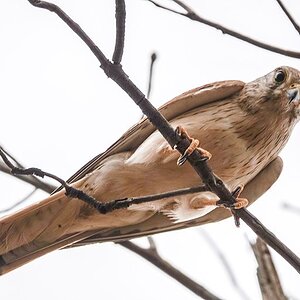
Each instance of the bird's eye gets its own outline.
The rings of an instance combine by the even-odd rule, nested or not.
[[[277,70],[275,74],[275,75],[274,79],[276,83],[282,83],[286,78],[286,73],[282,70]]]

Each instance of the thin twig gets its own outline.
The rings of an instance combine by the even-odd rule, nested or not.
[[[33,176],[25,176],[27,177],[15,175],[15,177],[21,180],[34,186],[38,189],[40,189],[48,193],[50,193],[56,189],[56,186],[52,185],[48,183],[45,183],[37,178]],[[20,168],[24,168],[24,167],[11,153],[7,151],[4,147],[0,146],[0,151],[2,151],[7,156],[14,161],[17,167]],[[4,173],[12,175],[11,174],[11,170],[7,165],[0,162],[0,171]]]
[[[241,299],[246,299],[248,300],[249,298],[239,284],[237,279],[228,261],[223,253],[215,242],[206,231],[202,230],[201,229],[200,233],[204,238],[210,247],[213,249],[217,256],[220,260],[228,274],[232,284],[235,288],[241,297]]]
[[[83,192],[83,191],[76,189],[72,187],[62,179],[59,177],[55,175],[37,168],[25,168],[15,167],[10,161],[7,156],[3,151],[4,150],[0,149],[0,155],[4,162],[10,169],[12,171],[10,171],[12,175],[16,175],[23,176],[34,175],[42,178],[47,177],[51,178],[60,183],[65,189],[65,194],[70,197],[79,199],[96,208],[100,211],[100,207],[97,206],[101,206],[101,203],[97,201],[92,197],[91,197]]]
[[[148,88],[147,93],[147,99],[151,98],[150,97],[151,92],[152,88],[153,69],[154,65],[155,62],[157,58],[157,55],[154,51],[151,56],[151,60],[150,64],[149,73]]]
[[[204,299],[218,300],[219,298],[215,297],[211,297],[212,294],[191,279],[187,276],[179,271],[174,267],[167,263],[159,256],[156,245],[153,238],[150,236],[148,237],[149,245],[149,249],[147,250],[150,258],[150,251],[155,258],[156,265],[159,269],[162,264],[167,271],[163,270],[171,277],[182,283],[185,287],[192,290],[193,292],[202,296],[208,295],[210,297]],[[154,195],[146,197],[140,197],[145,199],[148,198],[151,202],[156,196],[157,199],[177,196],[183,195],[187,193],[194,193],[206,190],[204,186],[199,186],[199,187],[183,189],[171,192],[158,195]],[[34,181],[29,183],[31,183],[35,188],[26,198],[21,201],[16,203],[12,206],[1,211],[0,213],[4,213],[12,209],[30,197],[40,186]],[[138,253],[126,246],[126,242],[122,243],[118,243],[136,253]],[[138,196],[134,200],[138,201]],[[13,173],[8,172],[9,176]],[[10,155],[8,156],[11,158],[14,156]],[[8,155],[7,151],[4,153]],[[153,263],[150,259],[149,262]],[[19,163],[18,166],[22,166]],[[129,243],[134,245],[133,243],[127,242]],[[132,249],[136,249],[137,246]],[[16,163],[18,161],[14,160]],[[119,201],[124,201],[123,199]],[[1,147],[0,150],[1,153]],[[188,285],[185,284],[188,283]]]
[[[256,241],[256,243],[251,245],[253,251],[255,255],[258,265],[257,271],[257,275],[262,295],[263,299],[286,300],[288,299],[284,294],[276,269],[273,262],[271,254],[266,245],[259,237]]]
[[[24,167],[14,156],[1,146],[0,145],[0,150],[5,153],[8,157],[14,161],[17,166],[17,167],[21,168],[25,168]]]
[[[173,278],[193,292],[204,299],[209,300],[220,300],[222,299],[214,295],[205,288],[185,275],[185,274],[181,272],[161,257],[158,253],[156,249],[153,251],[151,247],[147,249],[140,247],[133,243],[129,241],[125,241],[118,243],[122,246],[130,250],[139,255],[150,262],[156,266],[161,270]]]
[[[125,31],[125,23],[126,15],[125,4],[124,0],[115,0],[116,6],[116,10],[115,14],[116,18],[116,38],[115,47],[112,60],[115,64],[120,64],[120,63],[122,59],[124,47]]]
[[[155,201],[167,198],[208,191],[207,187],[204,185],[189,188],[185,188],[168,192],[150,195],[138,197],[134,197],[118,199],[103,203],[88,195],[82,191],[75,188],[71,186],[65,181],[57,176],[39,169],[35,168],[23,168],[15,167],[9,160],[4,152],[0,148],[0,155],[5,163],[10,169],[10,174],[15,175],[19,175],[24,176],[33,175],[38,176],[43,178],[48,177],[53,179],[59,182],[66,190],[65,194],[70,197],[79,199],[97,209],[100,213],[105,214],[114,210],[125,208],[127,208],[132,205]]]
[[[278,253],[297,270],[298,273],[300,273],[300,260],[298,256],[294,253],[283,243],[269,230],[253,215],[246,209],[242,209],[237,211],[238,216],[263,240]]]
[[[227,34],[233,37],[238,39],[269,51],[277,53],[283,55],[296,58],[300,58],[300,52],[288,50],[270,45],[266,43],[261,42],[250,37],[242,34],[236,31],[230,29],[224,26],[201,17],[193,10],[186,5],[182,1],[176,0],[172,0],[177,4],[187,11],[183,13],[164,6],[159,4],[152,0],[147,0],[151,3],[160,8],[182,16],[186,17],[190,19],[209,26],[221,31],[223,34]]]
[[[32,185],[36,187],[41,190],[45,191],[46,193],[50,193],[56,189],[57,187],[49,183],[45,183],[37,178],[33,176],[26,176],[14,175],[14,177],[22,181]],[[8,166],[1,162],[0,163],[0,172],[2,172],[9,175],[13,175],[11,173],[11,169],[7,167]]]
[[[300,34],[300,27],[289,12],[282,2],[281,0],[276,0],[279,5],[292,24],[298,33]]]
[[[121,64],[115,64],[109,61],[102,52],[82,29],[62,10],[57,6],[51,3],[43,1],[37,1],[29,0],[29,2],[35,6],[53,11],[84,41],[98,59],[105,74],[117,83],[132,99],[140,108],[150,121],[158,130],[168,142],[173,149],[176,144],[176,148],[182,155],[191,143],[187,138],[182,139],[171,126],[168,122],[146,98],[145,96],[129,78],[122,68]],[[245,209],[240,209],[236,211],[236,215],[242,219],[255,233],[263,239],[286,260],[300,273],[300,259],[265,227],[251,214]],[[211,169],[203,158],[200,152],[196,150],[187,159],[207,187],[219,197],[221,201],[231,205],[235,203],[235,199],[221,180],[214,175]]]

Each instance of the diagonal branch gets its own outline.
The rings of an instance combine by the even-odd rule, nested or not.
[[[276,0],[278,4],[281,8],[292,24],[298,33],[300,34],[300,27],[289,12],[282,2],[281,0]]]
[[[15,175],[17,178],[36,187],[38,189],[40,189],[48,193],[50,193],[56,189],[56,186],[46,183],[33,176],[25,176],[27,177]],[[1,151],[7,156],[14,161],[18,168],[24,168],[23,166],[14,156],[1,146],[0,147],[0,151]],[[0,171],[4,173],[12,175],[11,174],[11,169],[7,165],[0,162]]]
[[[300,52],[288,50],[270,45],[266,43],[261,42],[248,36],[242,34],[236,31],[230,29],[220,24],[211,21],[204,18],[199,15],[193,10],[181,1],[177,0],[172,0],[186,11],[185,13],[180,12],[164,6],[159,4],[152,0],[147,0],[156,6],[160,8],[171,12],[188,18],[192,20],[206,25],[214,28],[221,31],[223,34],[227,34],[233,37],[263,49],[283,55],[296,58],[300,58]]]
[[[154,240],[150,237],[148,237],[149,243],[149,249],[144,249],[139,247],[131,242],[120,242],[119,244],[135,253],[140,255],[146,259],[151,263],[165,272],[170,276],[192,291],[196,294],[203,297],[208,296],[204,299],[215,300],[220,300],[216,297],[199,284],[195,282],[187,276],[168,263],[158,254]],[[178,196],[193,193],[201,192],[207,189],[203,186],[198,186],[200,187],[188,188],[179,190],[160,194],[141,197],[128,198],[128,202],[132,205],[132,201],[138,204],[139,203],[139,199],[143,202],[147,201],[152,201],[170,197]],[[33,181],[29,183],[34,186],[34,190],[24,199],[16,203],[12,206],[1,211],[0,213],[4,213],[10,210],[20,204],[20,202],[23,202],[33,194],[39,187],[38,181]],[[8,175],[13,175],[9,168],[5,165],[10,171],[6,173],[10,174]],[[49,194],[52,190],[50,184],[47,189],[50,189]],[[144,256],[143,253],[146,253],[147,251],[149,255]],[[18,166],[22,166],[14,159]],[[0,148],[0,153],[4,149]],[[14,156],[9,155],[10,159]],[[6,150],[5,152],[6,156],[8,153]],[[43,184],[46,186],[49,184],[45,183]],[[123,199],[118,201],[123,201],[127,199]],[[20,178],[28,178],[28,176]]]
[[[241,299],[248,300],[250,299],[239,284],[237,279],[229,263],[224,254],[213,239],[211,238],[209,234],[205,233],[207,232],[201,229],[200,233],[208,244],[213,250],[218,258],[223,265],[225,269],[226,270],[232,284],[235,289],[239,294],[241,298]]]
[[[125,21],[126,15],[125,4],[124,0],[115,0],[116,4],[116,14],[115,12],[116,20],[116,40],[115,47],[112,60],[115,64],[120,64],[122,57],[124,48],[125,28]]]
[[[57,6],[51,3],[43,1],[29,0],[32,5],[52,11],[58,15],[87,45],[98,59],[105,74],[117,83],[132,99],[140,108],[150,121],[158,130],[168,142],[173,149],[176,145],[176,148],[183,155],[191,142],[186,138],[181,138],[171,126],[169,123],[146,98],[145,96],[129,78],[122,68],[121,64],[115,64],[108,60],[101,51],[81,28],[78,24],[73,21],[70,17]],[[235,212],[237,216],[241,218],[255,233],[263,239],[295,268],[300,274],[300,259],[273,234],[246,209],[240,209]],[[220,179],[215,176],[205,160],[204,161],[199,151],[194,151],[187,159],[195,170],[206,186],[219,197],[222,202],[231,205],[235,203],[235,198]]]
[[[125,208],[127,208],[132,205],[155,201],[167,198],[208,191],[207,187],[204,185],[176,190],[157,194],[138,197],[134,197],[118,199],[103,203],[98,201],[94,198],[86,194],[86,193],[71,186],[65,181],[57,176],[50,173],[37,168],[24,168],[16,167],[11,163],[2,149],[0,147],[0,155],[7,167],[11,171],[7,172],[12,175],[27,176],[23,178],[25,178],[29,175],[33,176],[34,175],[42,178],[47,177],[51,178],[59,182],[65,189],[65,194],[70,197],[79,199],[93,207],[98,210],[101,214],[105,214],[114,210]],[[38,185],[33,182],[31,183],[38,189]]]
[[[48,183],[45,183],[37,178],[33,176],[27,176],[15,175],[14,177],[19,179],[36,187],[48,193],[50,193],[56,189],[56,186],[52,185]],[[11,175],[11,169],[4,164],[5,163],[0,162],[0,172],[2,172],[6,174]]]
[[[257,271],[257,275],[263,299],[267,299],[286,300],[288,299],[284,294],[275,266],[273,262],[271,254],[266,244],[262,240],[258,238],[255,244],[251,244],[252,249],[254,253],[258,264]]]
[[[122,246],[130,250],[139,255],[150,262],[156,266],[161,270],[173,278],[193,292],[204,299],[209,300],[221,300],[220,298],[214,295],[205,288],[193,280],[177,269],[168,262],[161,257],[156,248],[157,247],[153,247],[153,240],[151,243],[149,248],[147,249],[138,246],[132,242],[128,241],[118,243]]]

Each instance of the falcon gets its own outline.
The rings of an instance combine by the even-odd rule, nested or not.
[[[237,202],[236,208],[251,204],[273,184],[281,173],[282,161],[278,155],[288,140],[300,114],[300,72],[290,67],[279,67],[268,74],[248,83],[240,81],[224,81],[208,84],[184,93],[163,105],[159,110],[180,133],[191,137],[192,145],[187,151],[187,155],[197,148],[210,159],[209,163],[215,174],[223,180],[229,190],[233,191],[240,186],[245,186],[244,190]],[[223,220],[231,215],[229,210],[218,206],[218,197],[210,192],[201,192],[139,204],[105,214],[101,214],[92,207],[83,202],[65,195],[65,190],[60,190],[42,201],[0,219],[0,274],[4,274],[53,250],[107,241],[118,241]],[[98,202],[106,202],[117,199],[155,194],[199,185],[202,181],[189,164],[178,165],[178,152],[171,148],[146,117],[131,128],[114,144],[107,150],[90,161],[69,179],[72,186],[95,198]]]

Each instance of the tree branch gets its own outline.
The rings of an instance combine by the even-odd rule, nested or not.
[[[262,295],[263,299],[268,300],[268,299],[281,300],[286,300],[288,299],[284,294],[277,272],[273,262],[271,254],[268,249],[266,244],[262,240],[258,238],[256,241],[256,243],[251,245],[253,251],[255,255],[258,265],[257,271],[257,275]]]
[[[276,0],[279,5],[292,24],[298,33],[300,34],[300,27],[289,12],[282,2],[281,0]]]
[[[182,139],[175,131],[168,122],[146,98],[143,94],[129,78],[122,68],[121,64],[114,64],[107,59],[101,51],[81,28],[78,24],[73,21],[70,17],[57,6],[48,2],[42,1],[37,1],[29,0],[29,2],[35,6],[55,12],[87,45],[98,59],[105,74],[116,82],[132,99],[140,108],[150,121],[158,130],[168,142],[173,149],[176,144],[176,149],[183,155],[190,143],[188,139]],[[237,216],[241,218],[255,233],[263,239],[295,268],[300,274],[300,259],[265,227],[246,209],[240,209],[235,212]],[[215,176],[205,160],[204,161],[199,151],[194,151],[187,159],[200,177],[206,186],[219,197],[221,201],[231,205],[235,202],[235,198],[220,179]]]
[[[56,186],[52,185],[48,183],[45,183],[42,181],[33,176],[27,176],[15,175],[14,177],[20,180],[30,184],[48,193],[50,193],[56,189]],[[0,162],[0,171],[6,174],[11,175],[11,169],[7,167],[4,163]]]
[[[99,211],[100,213],[105,214],[114,210],[125,208],[127,208],[132,205],[155,201],[167,198],[208,191],[207,187],[204,185],[188,188],[181,189],[158,194],[136,197],[125,198],[114,200],[107,202],[100,202],[88,195],[82,191],[75,188],[71,186],[65,181],[59,177],[55,175],[37,168],[27,168],[15,167],[9,160],[6,155],[0,147],[0,155],[5,163],[8,167],[10,171],[9,174],[14,175],[24,176],[33,175],[38,176],[42,178],[47,177],[51,178],[59,182],[65,189],[65,194],[70,197],[79,199],[93,207]],[[31,184],[38,187],[34,182]]]
[[[160,265],[165,267],[162,270],[165,272],[171,277],[178,281],[188,289],[189,289],[200,296],[208,295],[208,298],[204,299],[218,300],[219,298],[215,297],[203,287],[175,268],[162,259],[159,255],[154,241],[151,237],[148,237],[149,245],[149,249],[142,249],[141,247],[141,252],[148,251],[152,253],[152,255],[149,255],[150,260],[149,261],[157,267],[161,269]],[[124,199],[114,201],[122,201],[127,200],[131,205],[132,201],[136,203],[140,201],[153,201],[165,198],[177,196],[204,191],[206,190],[205,186],[198,186],[200,187],[187,188],[175,191],[154,195]],[[26,200],[39,188],[39,180],[33,181],[29,182],[35,187],[33,191],[24,199],[16,203],[12,206],[1,211],[0,213],[4,213],[7,212]],[[126,242],[119,242],[119,244],[140,255],[141,254],[134,251],[139,247],[129,241],[126,245]],[[6,173],[9,175],[13,175],[10,169],[5,165],[9,172]],[[0,147],[0,156],[4,148]],[[18,166],[23,166],[14,159]],[[155,254],[155,259],[153,262],[151,259]],[[47,188],[50,189],[49,194],[51,191],[51,185]],[[14,157],[9,153],[10,158]],[[9,154],[6,150],[4,154]],[[19,177],[22,178],[28,178],[27,176],[25,177]],[[47,182],[43,185],[47,186]],[[132,249],[129,248],[132,244]],[[35,177],[32,178],[36,179]]]
[[[119,244],[124,247],[130,250],[139,255],[150,262],[156,266],[161,270],[173,278],[193,292],[204,299],[209,300],[221,300],[220,298],[214,295],[205,288],[185,275],[185,274],[181,272],[161,257],[153,243],[153,240],[152,240],[149,248],[147,249],[138,246],[132,242],[128,241],[120,242]]]
[[[237,279],[230,265],[225,256],[219,248],[213,239],[203,230],[200,231],[200,233],[204,238],[206,241],[214,251],[219,259],[223,265],[228,274],[230,279],[233,286],[237,291],[242,299],[249,300],[249,298],[239,284]]]
[[[187,13],[183,13],[169,8],[161,5],[152,0],[147,0],[151,3],[160,8],[182,16],[186,17],[190,19],[214,28],[221,31],[223,34],[227,34],[233,37],[263,49],[276,53],[287,56],[295,58],[300,58],[300,52],[292,51],[273,46],[266,43],[261,42],[250,37],[242,34],[236,31],[230,29],[224,26],[201,17],[196,12],[186,5],[181,1],[177,0],[172,0],[177,4],[184,9]]]
[[[23,176],[15,175],[16,178],[32,185],[39,189],[40,189],[48,193],[50,193],[56,189],[56,186],[52,185],[48,183],[45,183],[37,178],[33,176]],[[13,160],[19,168],[24,168],[22,164],[13,156],[6,150],[1,146],[0,147],[0,151],[1,151]],[[1,162],[0,163],[0,172],[11,175],[11,169],[5,164]]]
[[[124,0],[115,0],[116,6],[116,14],[115,12],[116,20],[116,40],[115,47],[112,60],[115,64],[120,64],[122,57],[124,48],[125,30],[125,23],[126,15],[125,4]]]

